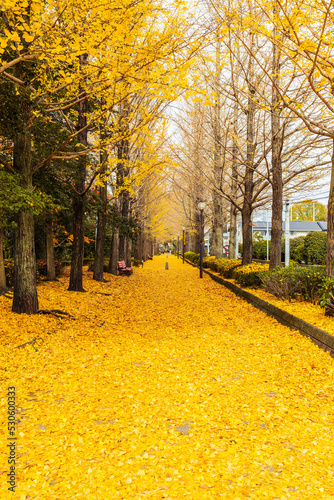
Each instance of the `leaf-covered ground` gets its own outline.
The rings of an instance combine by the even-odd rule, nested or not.
[[[169,270],[165,270],[166,257],[156,257],[128,278],[108,276],[109,283],[95,283],[89,275],[85,277],[86,294],[66,291],[67,279],[63,277],[60,283],[45,283],[39,287],[40,307],[66,310],[77,319],[60,320],[51,316],[19,316],[11,313],[9,299],[0,298],[2,414],[6,419],[6,387],[16,385],[19,412],[18,441],[19,462],[16,494],[8,492],[6,482],[7,465],[6,424],[2,424],[2,466],[1,499],[117,499],[138,500],[142,498],[161,499],[334,499],[334,382],[334,360],[304,337],[279,324],[207,277],[199,279],[198,270],[169,255]],[[37,337],[35,345],[15,348]]]
[[[294,299],[290,301],[280,299],[260,288],[241,287],[247,291],[289,313],[302,319],[334,336],[334,317],[325,316],[325,310],[318,305],[307,301],[301,301]],[[222,278],[225,280],[240,286],[235,279]],[[217,276],[222,277],[219,273],[215,272],[210,269],[209,272]]]

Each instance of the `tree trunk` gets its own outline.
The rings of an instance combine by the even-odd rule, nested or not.
[[[108,272],[116,276],[117,276],[117,272],[119,257],[119,230],[115,228],[113,228],[111,245],[110,252],[110,257],[108,269]]]
[[[218,193],[214,192],[213,199],[213,217],[212,234],[212,238],[211,255],[213,255],[217,258],[222,258],[224,253],[223,248],[223,218],[222,201],[222,197]]]
[[[75,195],[72,201],[73,217],[73,236],[72,255],[71,262],[70,281],[68,290],[75,291],[84,292],[83,283],[83,270],[84,248],[84,237],[85,229],[84,222],[85,206],[83,198],[81,196]]]
[[[101,172],[102,180],[102,184],[100,187],[100,205],[98,211],[97,217],[96,240],[94,267],[93,279],[102,282],[104,281],[103,273],[104,265],[104,252],[106,231],[107,215],[107,183],[105,179],[107,168],[106,162],[107,162],[108,155],[107,151],[100,152],[100,162],[102,165]],[[107,137],[105,123],[103,123],[100,128],[100,137],[102,142]],[[104,99],[102,99],[101,106],[105,105]]]
[[[36,280],[36,260],[35,253],[34,226],[33,213],[26,211],[21,211],[16,218],[17,224],[14,237],[14,293],[12,311],[18,313],[23,313],[32,314],[37,313],[39,308],[38,303]]]
[[[47,279],[51,281],[55,281],[56,279],[55,261],[54,256],[53,232],[53,230],[52,223],[52,219],[51,217],[46,219],[46,244],[47,260]]]
[[[274,29],[273,57],[272,66],[273,77],[272,96],[271,119],[272,151],[272,212],[271,235],[270,258],[269,268],[273,269],[281,264],[282,223],[283,197],[283,184],[281,159],[282,143],[282,133],[280,121],[281,108],[280,107],[280,98],[278,90],[280,77],[280,59],[279,50],[275,43],[276,35],[276,29]],[[273,10],[275,14],[276,9]]]
[[[21,210],[16,217],[17,226],[15,230],[14,239],[14,290],[12,312],[21,313],[33,314],[38,312],[39,307],[38,302],[36,280],[36,262],[34,232],[34,220],[32,212],[25,210]],[[29,132],[19,132],[14,138],[14,150],[13,161],[14,169],[20,174],[20,185],[27,189],[32,189],[31,150],[31,136]],[[23,111],[23,121],[28,124],[30,117],[30,111],[28,108]]]
[[[237,162],[238,158],[238,144],[237,140],[238,128],[238,104],[237,99],[234,104],[233,136],[232,155],[232,178],[231,193],[232,199],[236,204],[237,200],[238,178]],[[238,253],[238,249],[236,248],[237,242],[237,214],[238,212],[236,206],[231,202],[230,209],[230,230],[229,249],[229,253],[228,255],[229,259],[233,259],[237,258]]]
[[[185,252],[188,252],[190,247],[189,244],[189,232],[187,231],[185,231]]]
[[[126,236],[119,236],[119,260],[122,261],[126,261],[126,248],[127,240]]]
[[[77,181],[75,187],[75,193],[72,200],[73,218],[73,240],[70,279],[68,290],[75,291],[84,292],[83,285],[83,272],[84,246],[84,237],[85,229],[84,225],[85,219],[85,202],[84,198],[86,175],[86,165],[87,159],[83,155],[78,161]],[[79,103],[79,108],[77,130],[81,130],[77,138],[85,150],[88,144],[87,137],[88,132],[86,128],[87,122],[87,116],[88,103],[86,98]],[[88,54],[84,54],[79,57],[82,70],[88,59]],[[85,91],[83,87],[79,87],[79,93],[85,96]]]
[[[237,250],[236,246],[237,242],[237,211],[236,207],[232,204],[231,203],[230,212],[230,229],[229,248],[228,258],[233,259],[237,258]]]
[[[107,184],[105,181],[101,187],[100,185],[100,201],[101,205],[98,211],[97,219],[96,242],[93,279],[97,281],[103,282],[104,280],[103,272],[104,266],[104,252],[106,231],[107,213]],[[102,157],[102,161],[106,160]],[[106,171],[103,169],[103,173]]]
[[[103,272],[104,266],[104,251],[106,231],[106,198],[105,201],[104,206],[98,213],[97,223],[96,240],[96,248],[95,253],[94,268],[93,279],[97,281],[103,282],[104,280]]]
[[[198,206],[199,200],[196,200],[196,201],[193,212],[194,222],[194,227],[195,231],[192,235],[192,239],[193,251],[198,254],[200,253],[201,230],[200,212],[198,208]]]
[[[126,258],[126,265],[127,267],[131,267],[131,263],[132,249],[132,240],[129,238],[127,238]]]
[[[328,202],[327,223],[327,245],[326,268],[326,277],[334,277],[334,140],[333,140],[332,163],[331,168],[331,172],[330,189]]]
[[[4,235],[4,231],[2,227],[0,229],[0,293],[6,292],[8,290],[6,282],[5,266],[4,259],[3,247]]]
[[[247,126],[247,143],[246,164],[246,168],[244,184],[244,199],[242,211],[242,218],[243,250],[242,265],[249,265],[252,261],[253,242],[252,239],[252,224],[253,198],[254,184],[253,180],[254,174],[254,159],[255,149],[254,126],[255,102],[254,103],[255,87],[253,83],[252,55],[250,55],[250,74],[248,86]]]
[[[252,261],[252,254],[253,248],[252,233],[253,229],[252,222],[252,215],[251,206],[248,204],[244,204],[244,207],[242,211],[242,224],[243,246],[242,265],[249,265]]]
[[[134,249],[134,258],[137,262],[142,260],[142,232],[137,236],[137,238],[136,243]],[[142,231],[142,229],[140,230]]]
[[[223,218],[223,199],[219,192],[222,188],[222,164],[221,157],[222,153],[221,148],[220,119],[221,112],[220,91],[220,65],[221,63],[220,58],[221,46],[218,33],[216,49],[216,99],[214,111],[214,125],[213,129],[214,143],[214,176],[215,184],[213,192],[213,217],[211,254],[216,256],[216,258],[222,258],[224,253],[223,248],[223,227],[224,223]]]

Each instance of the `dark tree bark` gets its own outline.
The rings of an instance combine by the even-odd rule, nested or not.
[[[272,68],[273,76],[271,118],[272,152],[272,212],[271,235],[270,260],[269,267],[272,269],[280,265],[281,261],[282,223],[283,199],[283,183],[281,158],[282,146],[282,132],[280,120],[280,116],[281,112],[279,91],[280,69],[280,57],[278,48],[274,41],[273,46],[273,53]],[[275,28],[274,30],[274,40],[276,37]]]
[[[127,267],[131,267],[131,263],[132,247],[132,241],[129,237],[127,240],[126,258],[126,265]]]
[[[128,190],[124,187],[124,177],[128,176],[129,169],[127,166],[129,159],[129,143],[128,139],[121,139],[117,146],[117,155],[118,159],[117,174],[117,186],[123,188],[120,195],[120,211],[123,218],[127,219],[129,216],[130,198]],[[126,261],[127,255],[127,237],[122,234],[119,237],[119,261]],[[121,118],[120,125],[122,130],[126,135],[128,128],[128,108],[126,104],[121,110]]]
[[[214,180],[215,184],[212,196],[213,206],[212,240],[211,254],[219,258],[223,258],[223,228],[224,224],[223,211],[223,199],[219,191],[222,186],[222,153],[220,124],[221,106],[220,92],[221,54],[221,43],[218,35],[217,39],[216,52],[216,100],[214,110],[214,124],[213,128],[214,146]]]
[[[101,187],[100,185],[100,201],[101,205],[98,211],[97,220],[96,244],[93,279],[97,281],[103,282],[104,280],[103,272],[104,266],[104,252],[106,231],[107,213],[107,184],[105,181]],[[103,154],[101,160],[105,164],[106,159],[105,154]],[[102,173],[105,174],[107,168],[103,166]]]
[[[252,223],[252,208],[249,203],[245,203],[242,212],[242,226],[243,244],[243,248],[242,265],[249,265],[252,261],[252,252],[253,248],[252,233],[253,228]]]
[[[119,230],[115,228],[113,228],[111,245],[110,252],[110,256],[108,268],[108,272],[114,275],[117,275],[117,270],[119,258]]]
[[[52,218],[50,217],[46,219],[46,237],[47,269],[47,279],[51,281],[55,281],[56,279],[55,260],[54,255],[53,232]]]
[[[238,156],[238,145],[237,141],[238,127],[238,104],[237,99],[234,104],[233,136],[232,155],[232,178],[231,193],[232,199],[236,204],[237,200],[238,180],[237,162]],[[234,203],[231,203],[230,208],[230,230],[229,249],[229,253],[228,255],[229,259],[235,259],[238,253],[236,248],[237,242],[237,209]]]
[[[102,199],[101,192],[102,188],[100,188],[100,197],[103,207],[99,210],[98,215],[97,221],[96,244],[94,267],[93,279],[97,281],[103,282],[104,280],[103,274],[104,264],[104,252],[106,229],[106,210],[107,194],[106,196],[107,189],[105,189],[105,200]]]
[[[6,282],[5,266],[4,259],[3,247],[4,235],[4,231],[2,227],[0,227],[0,293],[6,292],[8,290]]]
[[[84,248],[84,240],[85,228],[84,224],[85,220],[84,216],[85,210],[85,205],[83,197],[77,194],[72,198],[73,220],[73,238],[72,253],[70,277],[70,281],[68,290],[75,291],[84,292],[83,283],[83,270]]]
[[[33,214],[29,212],[21,211],[16,218],[17,224],[14,237],[14,289],[13,304],[12,308],[13,312],[20,313],[34,314],[38,312],[39,307],[38,302],[36,282],[36,263],[34,233],[34,225]]]
[[[21,210],[16,217],[16,221],[17,225],[14,236],[14,290],[12,310],[17,313],[22,313],[33,314],[38,312],[39,307],[38,302],[36,280],[36,263],[34,233],[34,222],[33,213],[27,210]],[[19,173],[20,177],[20,185],[27,189],[32,189],[31,147],[31,135],[28,129],[28,125],[30,118],[30,110],[27,103],[22,111],[22,120],[27,126],[26,130],[20,131],[14,136],[14,147],[13,164],[15,171]]]
[[[188,252],[189,250],[189,232],[187,231],[185,231],[185,252]]]
[[[121,235],[123,236],[119,236],[119,260],[122,261],[126,261],[126,245],[127,241],[125,236]]]
[[[201,232],[200,209],[199,211],[198,206],[199,201],[200,203],[200,199],[197,199],[194,206],[193,216],[194,218],[194,224],[196,232],[192,235],[192,239],[193,251],[198,254],[200,253]]]
[[[326,268],[326,277],[334,277],[334,139],[333,141],[332,162],[331,169],[331,173],[330,188],[328,204],[327,221],[327,245]]]
[[[255,143],[254,133],[255,95],[255,87],[253,83],[252,66],[252,58],[250,61],[250,77],[248,85],[247,127],[247,149],[246,168],[244,184],[244,200],[242,210],[242,223],[243,245],[243,250],[242,265],[249,265],[252,261],[252,256],[253,246],[252,233],[253,229],[252,224],[253,200],[254,184],[254,165]]]
[[[141,245],[141,235],[138,235],[134,248],[134,257],[135,261],[140,261],[141,259],[141,252],[142,254]]]
[[[70,281],[68,290],[75,291],[84,292],[83,283],[83,261],[84,257],[85,209],[85,200],[86,162],[85,156],[81,156],[78,161],[77,180],[75,187],[75,193],[72,200],[73,218],[73,238],[72,253],[70,277]],[[77,130],[80,131],[78,138],[84,149],[88,146],[87,136],[88,133],[86,128],[87,120],[86,116],[88,103],[86,98],[79,103],[79,108]],[[88,59],[88,54],[84,54],[80,56],[80,63],[82,70]],[[79,87],[79,94],[85,95],[84,87]]]

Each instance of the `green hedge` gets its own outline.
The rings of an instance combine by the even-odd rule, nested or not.
[[[262,282],[260,274],[265,271],[269,271],[269,264],[255,263],[251,264],[234,268],[232,272],[232,278],[236,280],[238,284],[244,287],[252,287],[256,288],[261,286]]]
[[[216,260],[217,259],[213,256],[208,256],[203,259],[203,267],[206,268],[213,268],[210,266],[214,265],[214,263]]]
[[[326,247],[327,233],[320,231],[309,232],[305,237],[304,244],[304,257],[308,264],[325,265],[326,251]]]
[[[268,271],[260,274],[263,285],[266,291],[281,299],[290,301],[291,299],[304,300],[314,303],[318,302],[322,295],[322,288],[325,277],[325,267],[320,266],[316,267],[300,267],[292,263],[289,267],[277,268],[272,271]]]
[[[196,254],[195,252],[185,252],[185,259],[189,260],[195,264],[195,265],[199,265],[200,263],[200,254]]]
[[[241,265],[241,260],[223,258],[217,259],[214,257],[206,257],[203,261],[203,266],[209,268],[214,271],[217,272],[226,278],[231,278],[233,269]]]
[[[241,266],[241,260],[224,258],[218,259],[214,257],[205,257],[203,260],[203,266],[217,272],[226,278],[232,278],[236,280],[238,284],[244,287],[262,287],[268,292],[281,299],[290,301],[291,299],[304,300],[317,304],[320,299],[320,304],[334,315],[334,278],[328,279],[325,278],[325,266],[315,266],[301,267],[292,262],[288,267],[277,268],[269,272],[269,264],[255,263],[245,266]],[[198,265],[199,263],[199,255],[188,251],[185,255],[187,259]],[[299,241],[295,244],[294,251],[296,252],[302,240],[298,238]]]

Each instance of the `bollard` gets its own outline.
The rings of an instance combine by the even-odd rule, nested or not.
[[[165,270],[166,270],[170,269],[168,267],[168,262],[166,262],[165,265]]]

